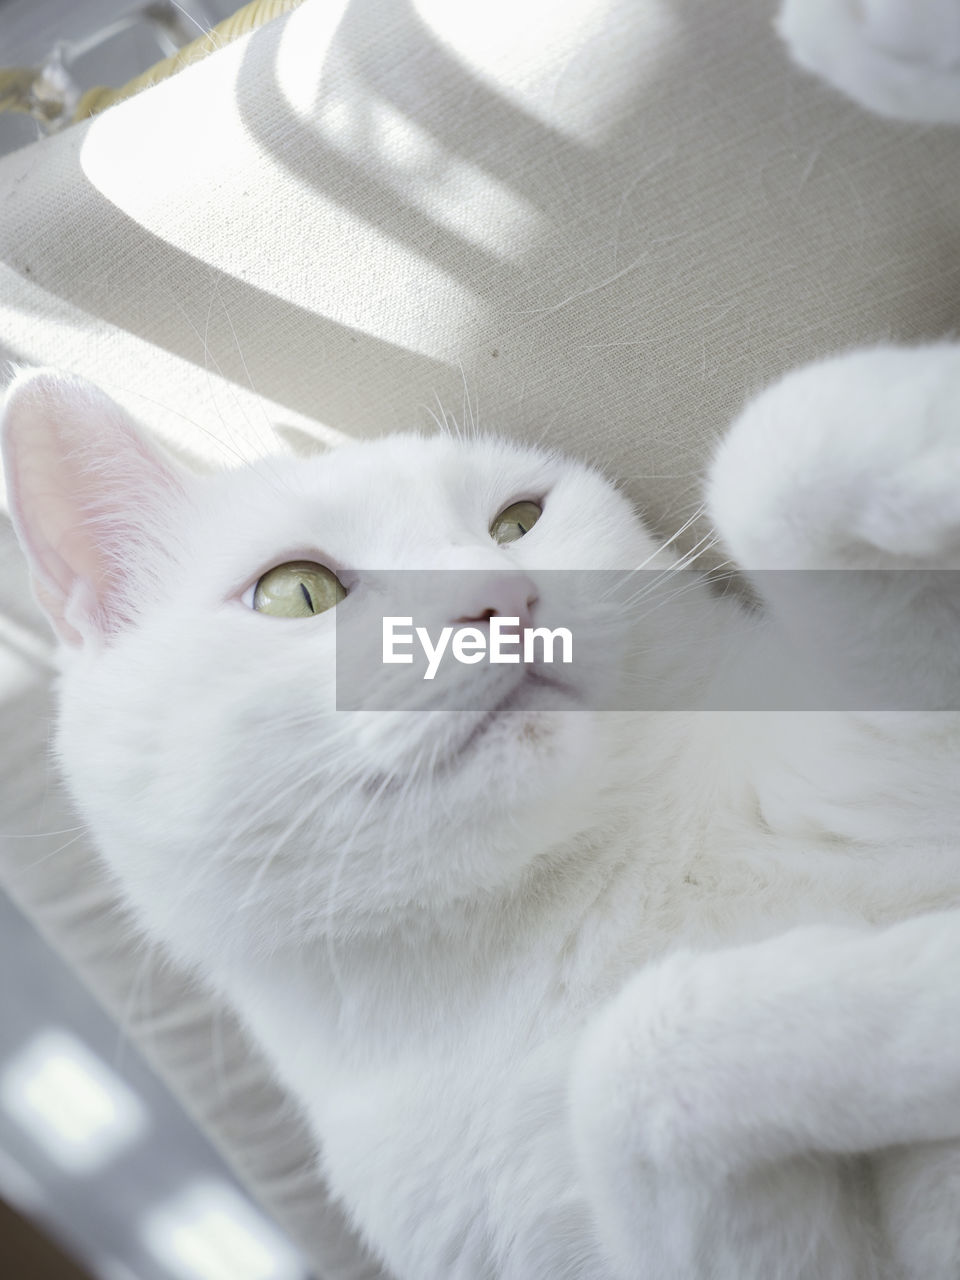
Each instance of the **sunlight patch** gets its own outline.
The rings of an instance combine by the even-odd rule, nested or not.
[[[99,1170],[140,1138],[149,1126],[146,1108],[125,1082],[81,1041],[65,1030],[51,1029],[38,1034],[8,1065],[0,1078],[0,1105],[58,1167],[75,1174],[88,1174]]]

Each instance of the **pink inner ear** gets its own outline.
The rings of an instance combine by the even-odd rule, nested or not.
[[[8,394],[3,427],[4,454],[13,520],[32,569],[36,596],[61,637],[71,643],[119,628],[124,622],[123,582],[118,579],[118,565],[132,563],[149,527],[156,524],[156,507],[169,501],[181,487],[172,467],[149,447],[123,411],[101,391],[80,380],[42,371],[17,378]]]
[[[11,431],[10,462],[17,478],[16,507],[20,526],[27,532],[28,550],[33,553],[35,573],[65,594],[69,593],[74,579],[79,576],[91,584],[98,582],[102,575],[101,559],[89,532],[78,519],[77,501],[82,487],[59,451],[49,432],[25,423]]]

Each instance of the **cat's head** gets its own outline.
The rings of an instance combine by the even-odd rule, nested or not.
[[[537,665],[445,665],[442,679],[422,683],[418,709],[384,710],[383,687],[371,678],[368,708],[336,710],[337,629],[387,609],[376,593],[393,573],[428,570],[442,586],[435,621],[487,629],[497,614],[552,628],[566,621],[552,585],[556,571],[630,568],[657,550],[625,499],[594,470],[554,454],[487,438],[397,436],[345,446],[311,458],[275,457],[213,476],[189,473],[157,450],[106,395],[80,380],[42,372],[19,376],[7,396],[4,454],[11,510],[40,601],[60,640],[62,667],[58,753],[69,784],[102,849],[148,923],[168,934],[181,924],[248,931],[260,946],[369,927],[399,912],[424,910],[504,886],[541,854],[577,837],[596,817],[617,745],[603,715],[589,711],[593,678],[609,681],[619,658],[597,616],[596,652],[569,675]]]

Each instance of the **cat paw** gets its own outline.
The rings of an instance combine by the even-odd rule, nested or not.
[[[907,558],[932,567],[954,567],[960,554],[960,448],[947,448],[930,452],[888,474],[875,477],[851,526],[850,533],[855,540],[890,557]]]
[[[912,567],[947,569],[960,567],[960,345],[944,343],[915,348],[882,347],[852,352],[792,371],[753,400],[734,423],[716,455],[709,478],[707,498],[713,522],[734,558],[747,570]]]
[[[890,118],[931,123],[960,123],[960,0],[783,0],[776,26],[795,62],[869,110]]]

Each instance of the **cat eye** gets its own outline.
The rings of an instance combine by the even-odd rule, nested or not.
[[[499,544],[509,544],[522,538],[539,519],[543,510],[537,503],[530,501],[521,501],[512,504],[499,513],[490,526],[490,534]]]
[[[310,617],[335,607],[348,593],[334,573],[323,565],[307,561],[293,561],[276,566],[263,575],[256,584],[253,594],[253,610],[273,616],[292,617]]]

